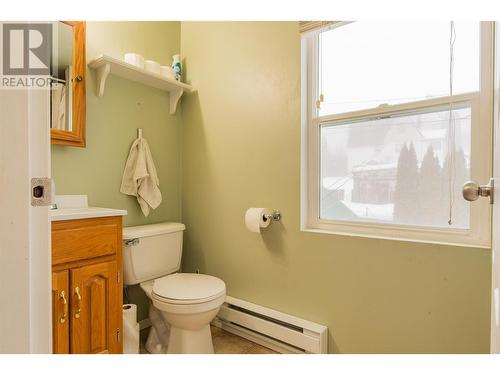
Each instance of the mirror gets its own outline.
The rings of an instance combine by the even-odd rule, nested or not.
[[[74,21],[60,21],[53,23],[53,33],[54,37],[51,64],[51,91],[50,98],[51,120],[51,144],[57,144],[81,147],[85,147],[85,23]]]
[[[71,100],[72,94],[71,85],[66,84],[71,81],[73,65],[73,30],[71,25],[61,22],[57,22],[52,26],[56,28],[57,42],[53,44],[51,71],[51,94],[50,98],[51,108],[51,128],[72,132],[71,109]]]

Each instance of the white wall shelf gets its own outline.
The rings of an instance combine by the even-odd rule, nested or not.
[[[106,81],[110,73],[111,74],[118,76],[156,88],[165,91],[169,92],[169,96],[170,114],[174,114],[176,110],[179,101],[184,92],[189,93],[195,91],[192,86],[163,76],[155,73],[150,72],[115,58],[105,55],[101,55],[88,63],[89,67],[96,70],[97,96],[102,97],[104,93]]]

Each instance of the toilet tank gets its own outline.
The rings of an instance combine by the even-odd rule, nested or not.
[[[123,228],[123,251],[124,285],[134,285],[146,281],[155,279],[168,274],[174,273],[180,269],[182,251],[184,224],[178,223],[167,222],[155,224]]]

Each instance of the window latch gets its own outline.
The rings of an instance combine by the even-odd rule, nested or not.
[[[318,100],[316,100],[316,105],[317,109],[320,109],[321,107],[321,103],[324,102],[324,95],[322,94],[320,94],[320,96]]]

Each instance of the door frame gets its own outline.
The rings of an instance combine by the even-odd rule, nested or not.
[[[29,228],[30,250],[29,275],[30,279],[30,353],[52,353],[52,304],[51,281],[51,225],[48,206],[30,206],[29,211],[30,224]],[[31,90],[29,94],[28,106],[29,112],[29,158],[30,178],[39,177],[51,177],[50,112],[49,90]]]
[[[492,208],[492,257],[491,290],[491,313],[490,336],[490,353],[495,354],[500,354],[500,230],[495,230],[500,224],[500,121],[500,22],[494,22],[494,35],[495,39],[494,44],[495,48],[494,55],[494,78],[493,101],[493,177],[495,182],[494,197],[494,204]]]
[[[34,177],[50,177],[49,89],[0,89],[0,182],[3,190],[0,196],[0,206],[2,210],[0,217],[0,283],[2,287],[2,298],[10,303],[0,305],[0,333],[0,353],[52,353],[51,336],[51,279],[50,224],[47,206],[31,206],[31,193],[30,180]]]

